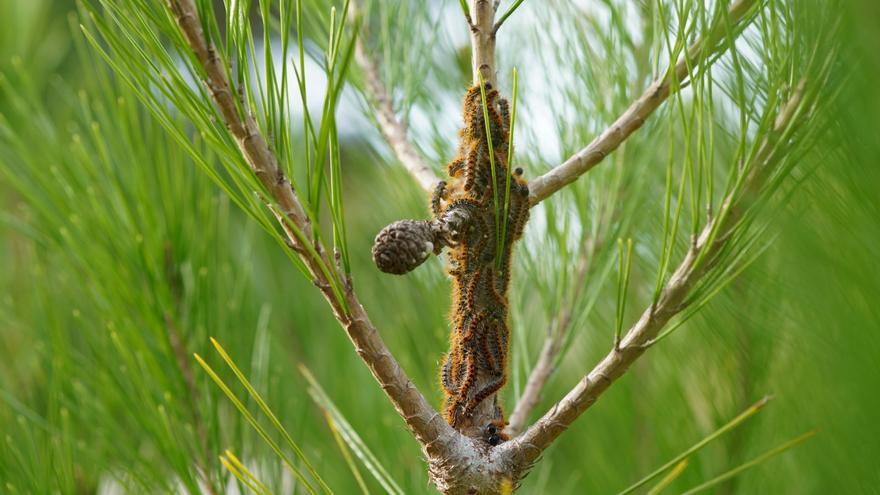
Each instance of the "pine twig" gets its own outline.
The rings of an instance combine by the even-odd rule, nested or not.
[[[573,155],[564,162],[541,176],[530,181],[530,204],[534,206],[577,179],[590,170],[616,149],[628,138],[637,131],[662,103],[683,86],[690,67],[698,66],[701,58],[710,59],[724,49],[716,46],[727,34],[727,26],[725,22],[718,22],[709,33],[702,36],[688,48],[684,56],[673,66],[664,71],[663,76],[653,82],[648,88],[614,123],[587,146]],[[729,8],[728,14],[731,26],[735,27],[749,18],[754,8],[762,0],[739,0]],[[673,87],[674,80],[683,83],[677,87]]]
[[[510,416],[505,432],[511,436],[517,436],[527,425],[528,417],[537,406],[541,398],[541,394],[546,384],[554,371],[554,363],[562,350],[563,344],[570,330],[573,315],[586,283],[587,276],[591,273],[594,266],[593,260],[596,252],[600,249],[603,241],[590,238],[585,249],[581,251],[574,279],[574,293],[563,310],[558,313],[551,327],[548,331],[538,359],[531,371],[522,394],[516,403]]]
[[[497,87],[495,53],[496,39],[494,22],[495,12],[495,6],[491,0],[472,0],[471,13],[473,20],[470,26],[472,50],[473,85],[480,85],[481,75],[484,83],[493,87]]]
[[[517,436],[527,424],[528,418],[531,413],[538,405],[544,388],[554,371],[554,364],[561,350],[571,322],[571,308],[567,308],[558,314],[545,340],[537,362],[530,373],[522,394],[518,400],[508,420],[508,425],[505,429],[505,433],[511,436]]]
[[[355,42],[355,59],[364,74],[368,96],[374,103],[380,131],[400,162],[426,192],[433,192],[440,179],[428,165],[414,147],[408,136],[408,128],[397,116],[394,111],[389,91],[382,82],[378,69],[374,61],[370,56],[364,43],[363,37],[359,36]],[[359,11],[357,3],[352,1],[350,5],[352,17],[356,17]]]
[[[336,318],[345,329],[358,353],[429,456],[444,456],[459,437],[430,405],[393,357],[353,291],[348,287],[344,294],[344,300],[339,300],[331,289],[325,267],[335,266],[317,246],[303,244],[309,241],[295,231],[311,232],[310,221],[290,183],[283,173],[251,113],[247,110],[242,117],[237,110],[236,92],[232,89],[214,47],[206,41],[194,0],[166,0],[185,39],[202,70],[204,80],[227,128],[234,138],[246,161],[277,206],[273,210],[294,248],[308,268],[314,281],[331,306]]]

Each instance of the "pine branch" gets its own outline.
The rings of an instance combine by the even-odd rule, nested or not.
[[[470,11],[474,21],[470,25],[472,48],[473,85],[479,85],[481,76],[484,83],[493,87],[497,87],[495,53],[496,37],[494,20],[495,14],[495,6],[491,0],[473,0]]]
[[[717,45],[728,35],[726,22],[722,19],[717,21],[713,28],[689,47],[684,56],[673,66],[664,71],[663,76],[652,83],[642,96],[637,99],[612,125],[585,147],[553,169],[529,182],[530,192],[530,203],[534,206],[572,182],[601,162],[606,156],[614,151],[628,138],[639,129],[664,101],[681,88],[688,75],[689,67],[697,67],[704,60],[711,62],[717,55],[729,47],[729,44]],[[748,23],[755,11],[755,6],[761,4],[764,0],[739,0],[730,7],[728,14],[731,28],[734,36],[740,32],[737,27]],[[674,85],[677,80],[680,84]]]
[[[732,239],[745,204],[767,181],[780,157],[777,144],[798,122],[797,117],[803,115],[805,82],[803,80],[779,112],[771,132],[766,136],[754,158],[741,188],[735,188],[725,196],[720,213],[710,221],[691,245],[684,259],[665,285],[657,302],[644,310],[640,319],[626,334],[618,348],[614,348],[561,400],[519,437],[504,446],[518,465],[528,466],[535,462],[542,452],[609,388],[654,342],[659,333],[669,321],[687,307],[686,300],[691,291],[716,265],[718,255]]]
[[[593,259],[597,251],[601,249],[602,239],[590,238],[581,253],[574,278],[574,293],[563,310],[558,313],[551,327],[548,331],[537,362],[530,373],[522,394],[516,403],[508,421],[508,425],[505,431],[509,436],[516,436],[526,427],[529,416],[539,403],[543,389],[554,371],[554,364],[563,348],[563,344],[571,327],[571,321],[586,283],[587,276],[591,273],[594,267]]]
[[[321,251],[320,246],[311,244],[301,233],[311,231],[311,226],[302,206],[250,112],[245,110],[243,117],[237,110],[235,96],[216,51],[205,39],[194,0],[167,0],[181,31],[204,73],[204,82],[222,116],[224,124],[235,139],[245,159],[276,205],[273,209],[291,244],[308,268],[313,280],[332,307],[336,318],[345,329],[357,351],[429,456],[447,454],[457,439],[457,434],[430,405],[393,357],[367,315],[348,280],[343,300],[338,299],[331,289],[325,266],[335,266]]]
[[[389,92],[381,80],[378,69],[374,61],[370,56],[363,41],[363,37],[358,37],[355,43],[355,59],[365,75],[366,88],[369,98],[373,100],[380,129],[383,136],[394,152],[400,162],[426,192],[432,193],[440,179],[428,165],[409,140],[407,126],[397,118],[392,105],[392,101]],[[352,15],[356,17],[358,10],[356,2],[351,2]]]

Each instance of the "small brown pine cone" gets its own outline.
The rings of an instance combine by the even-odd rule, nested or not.
[[[372,253],[375,264],[382,272],[394,274],[404,274],[414,269],[424,262],[436,249],[434,230],[428,221],[400,220],[385,227],[375,238]]]

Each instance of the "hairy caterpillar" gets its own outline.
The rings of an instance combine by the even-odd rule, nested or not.
[[[500,433],[505,423],[502,412],[496,401],[492,405],[490,422],[475,424],[474,413],[483,402],[494,396],[506,384],[509,337],[507,294],[510,278],[510,261],[513,244],[521,235],[528,217],[528,188],[519,168],[511,176],[508,164],[510,121],[508,104],[491,86],[486,85],[486,107],[494,157],[494,176],[486,127],[481,87],[470,87],[464,98],[464,126],[460,133],[458,154],[447,166],[449,181],[440,183],[432,196],[431,205],[434,218],[428,221],[403,220],[388,226],[376,237],[372,256],[381,270],[391,273],[406,273],[420,264],[432,253],[438,254],[443,247],[447,247],[452,288],[450,348],[441,367],[440,378],[445,397],[445,418],[455,428],[481,437],[493,446],[504,440]],[[504,235],[500,247],[497,238],[502,231]],[[508,179],[510,183],[509,197],[505,197]]]

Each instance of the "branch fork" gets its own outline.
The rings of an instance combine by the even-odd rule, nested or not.
[[[234,93],[213,47],[204,38],[194,0],[166,0],[202,72],[204,81],[229,133],[234,137],[245,159],[270,196],[274,214],[287,235],[290,246],[299,254],[353,345],[423,449],[433,483],[445,494],[500,493],[506,485],[514,488],[547,447],[601,396],[655,341],[661,329],[683,308],[688,294],[717,259],[713,256],[724,247],[737,223],[741,196],[729,195],[723,202],[725,213],[711,219],[662,290],[659,299],[646,308],[639,320],[615,343],[612,350],[536,423],[524,429],[528,415],[538,402],[540,389],[549,377],[560,343],[558,336],[569,324],[570,315],[560,319],[558,329],[550,334],[524,394],[511,417],[510,433],[519,435],[495,448],[454,431],[418,390],[385,345],[347,279],[342,301],[336,298],[322,268],[336,266],[317,245],[297,236],[295,230],[310,232],[310,221],[250,112],[240,117]],[[531,182],[531,205],[539,203],[599,163],[637,129],[674,90],[666,77],[656,81],[614,124],[589,145],[561,165]],[[427,191],[433,190],[438,180],[407,140],[406,126],[395,117],[389,98],[361,41],[357,40],[356,57],[366,75],[368,88],[378,105],[383,133],[404,165]],[[473,78],[495,86],[495,32],[520,1],[497,23],[493,21],[499,2],[471,0],[473,19],[468,16],[473,48]],[[402,229],[421,243],[405,267],[423,262],[430,253],[452,241],[456,230],[468,222],[466,210],[437,222],[412,225]],[[772,166],[772,146],[765,145],[778,137],[797,115],[803,92],[802,83],[778,116],[773,134],[757,153],[755,171],[746,178],[745,191],[760,187],[767,176],[764,170]],[[667,74],[682,81],[687,74],[686,58],[691,61],[717,53],[716,41],[726,32],[721,27],[697,41]],[[728,9],[731,26],[745,20],[757,0],[739,0]]]

